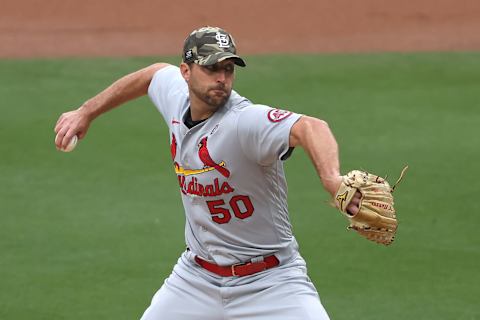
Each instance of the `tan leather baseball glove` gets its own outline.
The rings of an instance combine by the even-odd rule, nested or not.
[[[403,169],[399,178],[392,188],[384,178],[363,171],[353,170],[343,177],[342,183],[337,192],[334,199],[335,206],[346,216],[350,223],[347,229],[354,230],[369,240],[373,241],[380,244],[388,245],[392,243],[394,239],[398,225],[394,204],[394,200],[392,194],[395,187],[400,181],[408,168],[408,166]],[[347,211],[347,207],[358,190],[361,194],[358,213],[354,215]]]

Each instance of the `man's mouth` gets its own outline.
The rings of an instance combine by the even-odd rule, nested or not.
[[[226,93],[227,92],[223,89],[218,89],[218,88],[216,89],[211,89],[212,92],[216,95],[225,95]]]

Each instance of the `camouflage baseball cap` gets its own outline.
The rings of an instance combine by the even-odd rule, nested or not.
[[[246,66],[244,60],[236,54],[236,49],[233,37],[229,33],[222,29],[217,27],[211,27],[207,26],[193,31],[186,39],[184,43],[183,56],[183,62],[187,63],[192,62],[205,66],[211,65],[229,58],[233,59],[234,63],[242,67]]]

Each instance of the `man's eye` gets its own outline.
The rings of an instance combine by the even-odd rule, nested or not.
[[[233,73],[234,71],[234,66],[232,65],[228,65],[221,67],[217,65],[209,65],[203,67],[210,72],[217,72],[221,71],[221,70],[226,72],[227,73]]]
[[[217,71],[217,67],[216,69],[215,65],[207,65],[209,66],[205,66],[205,70],[206,69],[209,71],[213,72]]]

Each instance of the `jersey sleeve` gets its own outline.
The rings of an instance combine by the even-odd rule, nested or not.
[[[167,122],[172,116],[172,112],[176,112],[171,108],[177,104],[171,103],[188,94],[187,86],[185,81],[181,75],[179,68],[171,65],[157,71],[154,75],[150,83],[148,90],[148,94],[151,100]]]
[[[289,152],[289,140],[291,128],[302,115],[294,113],[289,111],[277,109],[262,105],[250,105],[242,110],[239,114],[237,121],[237,134],[242,150],[248,158],[264,166],[271,165],[274,161],[289,158],[285,155]]]

